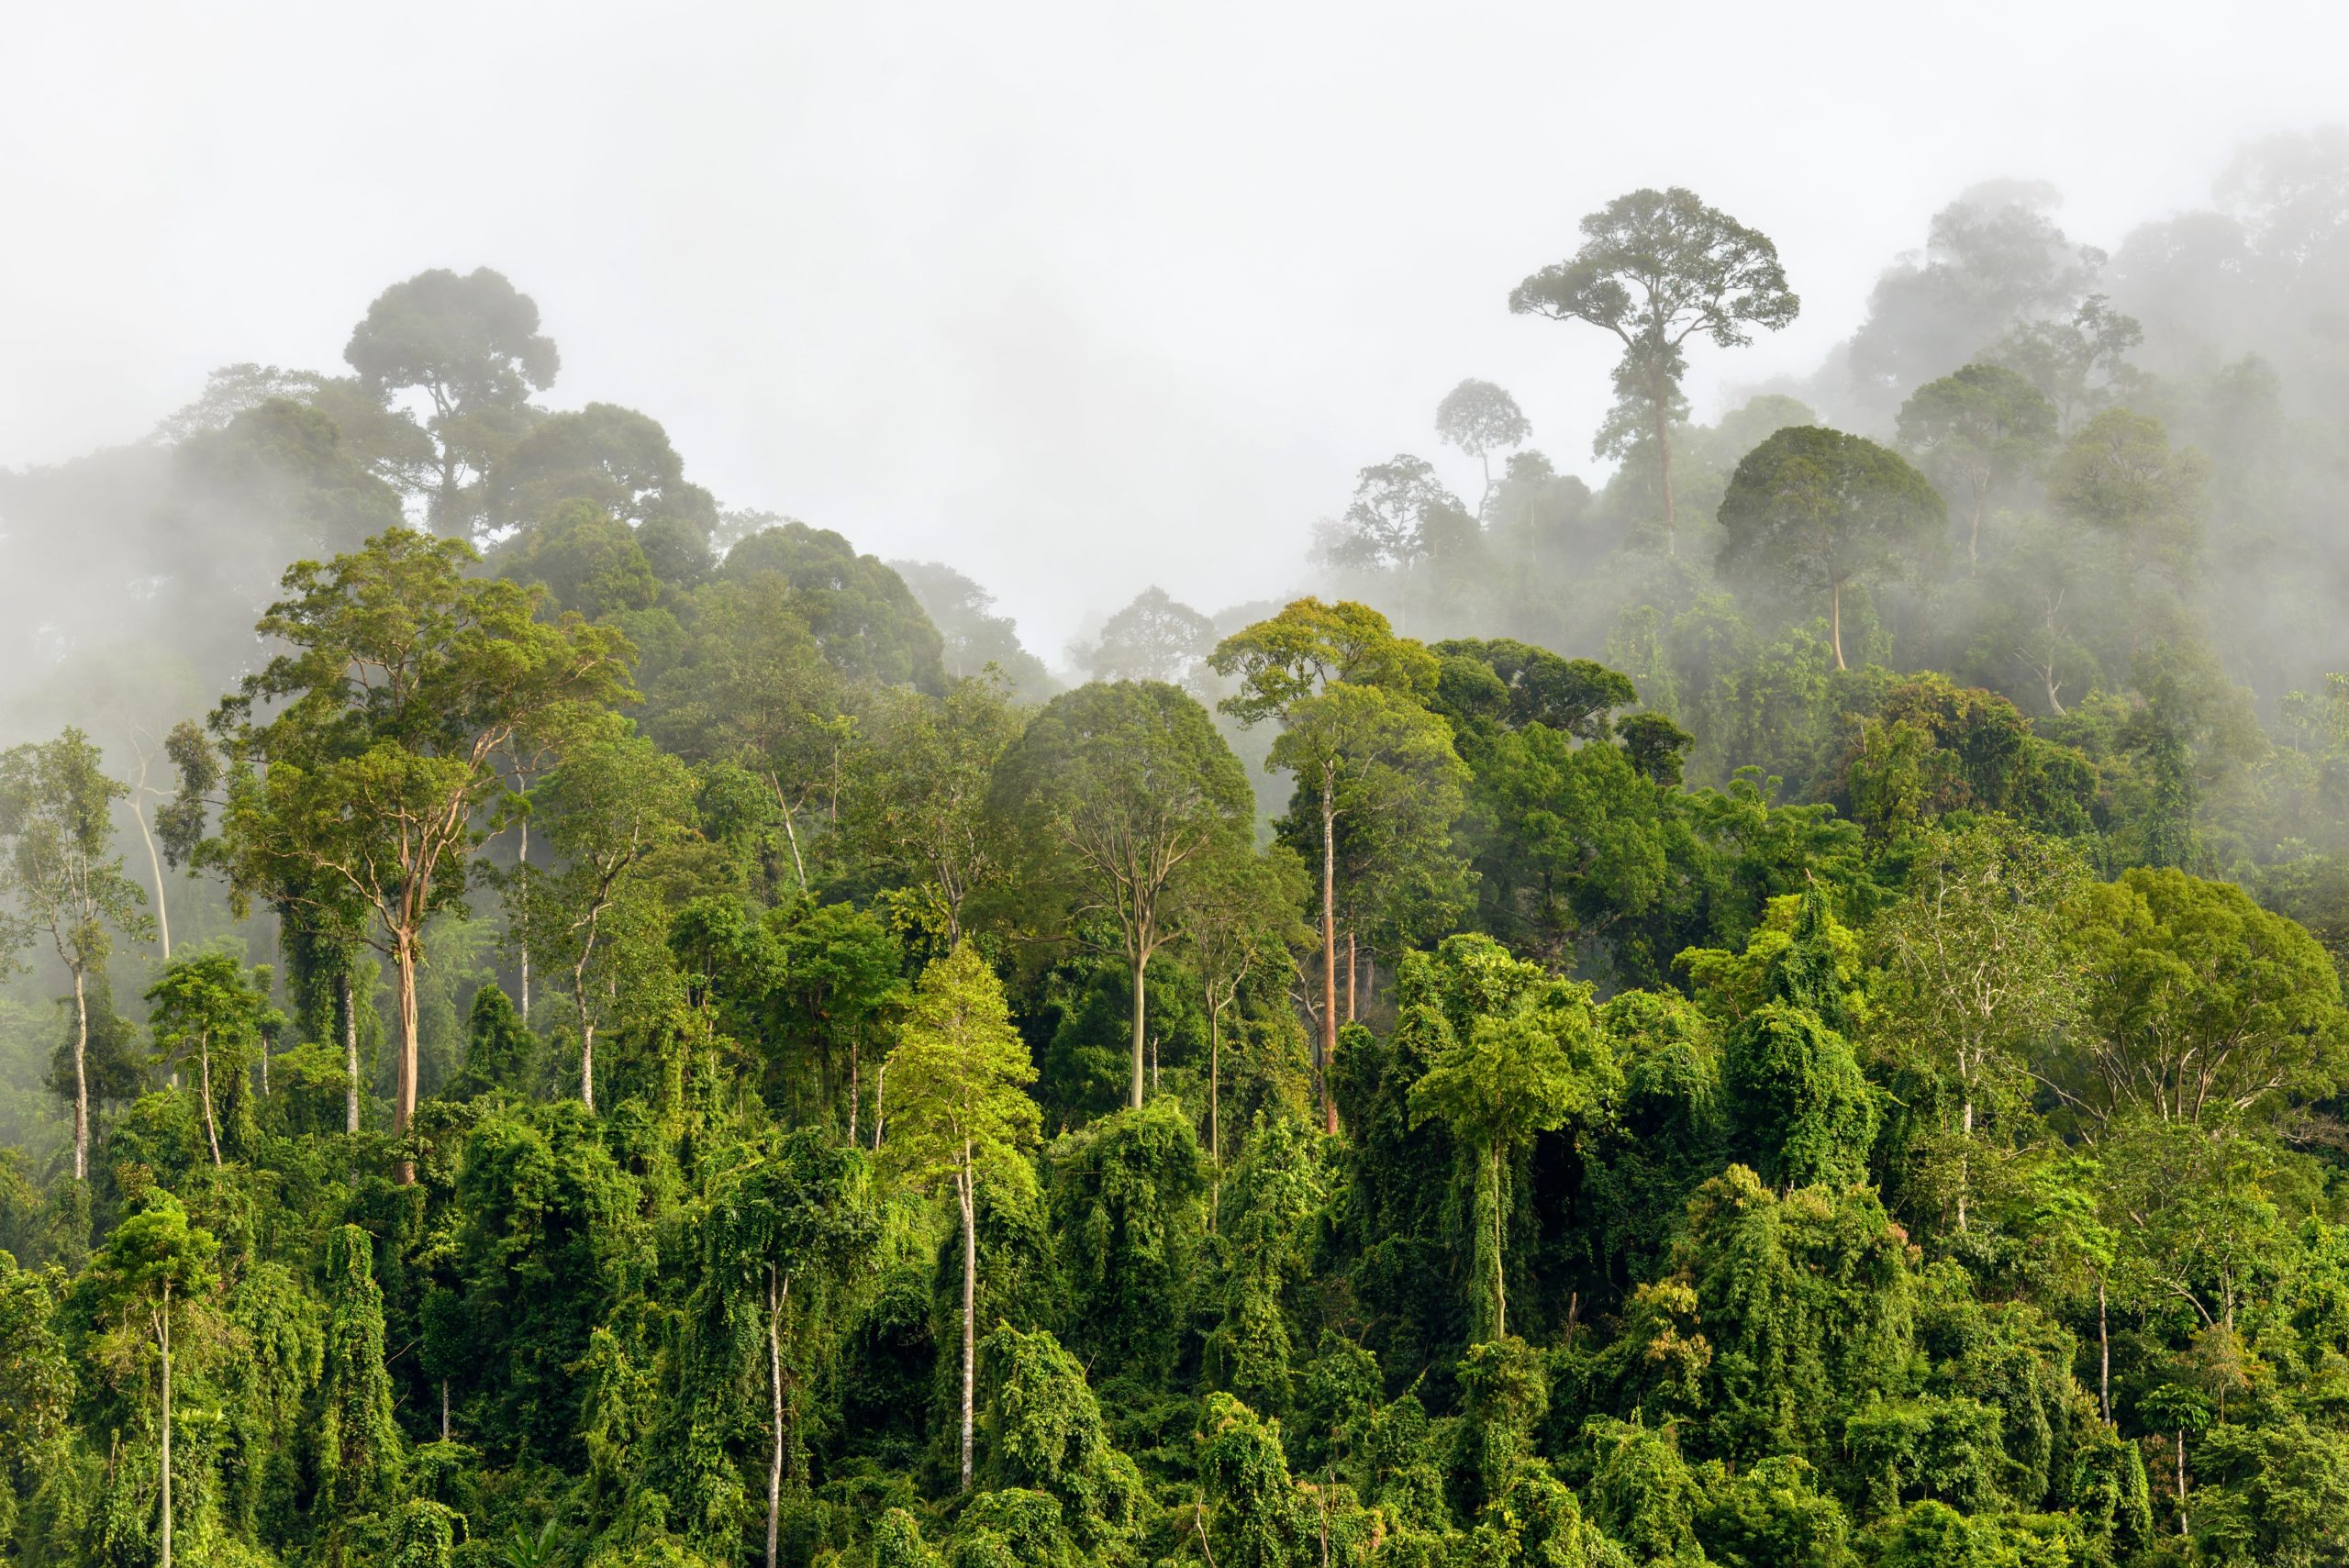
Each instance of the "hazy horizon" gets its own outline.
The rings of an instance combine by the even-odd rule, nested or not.
[[[150,11],[135,29],[61,10],[17,19],[33,73],[0,109],[0,198],[30,242],[0,252],[0,466],[43,464],[142,436],[220,364],[246,361],[338,371],[350,328],[382,288],[425,267],[495,267],[535,298],[564,360],[547,407],[611,400],[651,413],[719,499],[836,528],[876,556],[942,560],[983,583],[1049,661],[1079,627],[1153,582],[1206,609],[1303,577],[1309,527],[1341,509],[1358,467],[1412,450],[1465,486],[1471,465],[1432,440],[1434,402],[1464,375],[1508,386],[1560,469],[1598,475],[1587,444],[1609,398],[1603,335],[1508,316],[1504,296],[1518,278],[1572,250],[1578,216],[1636,184],[1683,184],[1775,238],[1805,308],[1794,327],[1736,354],[1698,353],[1688,384],[1700,417],[1719,409],[1720,387],[1808,372],[1864,317],[1871,282],[1962,188],[1992,177],[2049,181],[2073,238],[2111,248],[2134,225],[2201,202],[2238,143],[2341,114],[2331,13],[2272,5],[2218,32],[2191,15],[1994,6],[1959,28],[1824,6],[1764,34],[1732,8],[1708,6],[1662,35],[1646,19],[1497,9],[1433,20],[1401,9],[1186,10],[1163,20],[1062,7],[850,14],[710,7],[641,36],[619,7],[411,8],[382,37],[358,14],[251,5],[202,16]],[[1649,56],[1671,61],[1661,83],[1631,68]]]

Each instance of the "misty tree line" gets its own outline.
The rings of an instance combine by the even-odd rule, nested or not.
[[[1411,453],[1372,464],[1316,538],[1308,582],[1210,615],[1149,590],[1074,648],[1065,688],[969,576],[860,554],[836,532],[717,502],[643,413],[540,406],[561,365],[531,300],[494,271],[422,272],[373,302],[333,374],[234,365],[142,444],[0,478],[21,680],[0,773],[1,940],[20,966],[0,1031],[0,1562],[31,1564],[2318,1564],[2349,1558],[2349,1241],[2341,1193],[2349,683],[2330,614],[2343,567],[2323,514],[2349,393],[2313,333],[2349,290],[2349,139],[2330,131],[2248,149],[2205,212],[2140,229],[2108,257],[2065,236],[2042,189],[1983,186],[1948,207],[1820,372],[1692,422],[1687,355],[1785,327],[1801,306],[1768,236],[1679,189],[1619,197],[1496,307],[1615,346],[1602,488],[1558,473],[1509,392],[1472,378],[1437,403],[1432,431],[1473,495]]]

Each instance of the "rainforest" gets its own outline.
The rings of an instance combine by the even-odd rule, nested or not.
[[[225,365],[141,439],[0,471],[0,1562],[14,1568],[2076,1568],[2349,1563],[2349,550],[2337,519],[2349,456],[2349,136],[2331,128],[2245,142],[2202,206],[2088,243],[2043,185],[1993,181],[1946,201],[1820,364],[1709,398],[1691,356],[1724,375],[1810,306],[1761,204],[1657,183],[1568,214],[1471,309],[1609,378],[1600,428],[1538,430],[1512,390],[1472,374],[1426,386],[1414,450],[1364,445],[1286,570],[1197,606],[1159,587],[1092,613],[1064,648],[1025,645],[985,557],[887,559],[837,528],[718,498],[650,412],[551,394],[596,318],[543,319],[528,278],[469,261],[362,281],[339,361]]]

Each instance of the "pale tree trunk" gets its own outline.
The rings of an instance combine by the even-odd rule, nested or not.
[[[518,939],[518,1011],[521,1023],[527,1029],[529,1023],[531,984],[530,952],[528,928],[529,902],[529,841],[528,817],[524,814],[518,825],[518,874],[523,889]]]
[[[417,988],[417,946],[413,933],[403,933],[396,943],[396,1003],[399,1018],[399,1039],[394,1126],[395,1137],[405,1137],[412,1122],[418,1097],[418,1005]],[[415,1171],[413,1161],[403,1157],[397,1163],[398,1184],[414,1185]]]
[[[771,1386],[772,1450],[770,1461],[766,1528],[766,1568],[776,1568],[779,1544],[779,1512],[785,1460],[785,1405],[783,1393],[780,1329],[782,1307],[787,1294],[787,1286],[779,1292],[774,1267],[768,1265],[769,1343]]]
[[[355,996],[351,967],[352,960],[347,959],[337,983],[338,1002],[340,1012],[346,1060],[346,1132],[354,1135],[360,1130],[361,1114],[360,1068]]]
[[[1842,671],[1847,669],[1841,637],[1840,599],[1841,581],[1831,582],[1831,636],[1837,669]]]
[[[161,1356],[161,1503],[160,1568],[173,1568],[173,1469],[172,1356],[170,1340],[171,1285],[169,1280],[164,1281],[161,1310],[157,1319]]]
[[[1321,820],[1324,852],[1322,873],[1321,924],[1323,968],[1323,1004],[1321,1018],[1321,1090],[1326,1132],[1334,1136],[1339,1127],[1331,1082],[1337,1041],[1334,903],[1334,786],[1333,767],[1325,763],[1321,786]]]
[[[1219,1009],[1211,984],[1207,989],[1207,1006],[1210,1034],[1209,1153],[1216,1190],[1209,1212],[1209,1222],[1212,1229],[1215,1214],[1215,1202],[1219,1200],[1220,1151],[1219,1121]]]
[[[861,1053],[859,1041],[852,1037],[850,1049],[851,1062],[851,1090],[848,1120],[848,1142],[852,1148],[857,1147],[859,1140],[859,1116],[861,1097]]]
[[[84,971],[82,964],[72,965],[76,1011],[76,1029],[73,1062],[75,1080],[73,1137],[75,1180],[87,1181],[90,1136],[90,1122],[87,1068],[88,1016]]]
[[[974,1473],[974,1405],[975,1354],[975,1252],[974,1174],[966,1143],[963,1168],[956,1177],[963,1238],[962,1307],[962,1345],[963,1356],[960,1417],[960,1468],[962,1490],[966,1493],[972,1488]]]
[[[2189,1533],[2188,1507],[2188,1483],[2184,1445],[2185,1432],[2182,1427],[2176,1430],[2175,1445],[2178,1535],[2182,1538]]]
[[[1502,1162],[1499,1143],[1496,1140],[1490,1151],[1494,1241],[1493,1285],[1495,1308],[1494,1339],[1497,1341],[1505,1337],[1506,1308],[1505,1278],[1502,1258],[1504,1231],[1503,1214]]]
[[[171,940],[162,869],[156,845],[143,813],[134,810],[134,819],[138,822],[150,866],[150,874],[155,895],[154,903],[157,917],[161,960],[167,964],[171,960]],[[142,785],[145,765],[142,761]]]
[[[1962,1234],[1967,1229],[1969,1201],[1971,1141],[1974,1130],[1975,1106],[1969,1086],[1962,1111],[1962,1148],[1957,1196],[1956,1229]]]
[[[592,947],[592,937],[589,948],[583,951],[579,962],[573,968],[573,995],[582,1051],[580,1094],[582,1103],[591,1112],[595,1107],[593,1080],[593,1045],[594,1025],[584,989],[584,971]]]
[[[882,1143],[885,1110],[885,1074],[888,1062],[886,1056],[876,1065],[875,1101],[875,1114],[873,1121],[872,1148],[876,1154],[880,1150]]]
[[[217,1170],[223,1162],[215,1113],[209,1066],[208,1035],[199,1035],[200,1091],[202,1095],[205,1121],[211,1155]]]
[[[1132,1058],[1131,1071],[1130,1106],[1138,1110],[1143,1104],[1144,1089],[1146,957],[1136,957],[1130,963],[1132,989],[1131,1001]]]
[[[1356,990],[1359,973],[1359,968],[1354,932],[1350,929],[1347,935],[1348,965],[1346,1000],[1346,1021],[1351,1024],[1356,1020]]]

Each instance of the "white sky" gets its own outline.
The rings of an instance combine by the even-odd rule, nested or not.
[[[2199,202],[2238,140],[2349,116],[2349,9],[2311,4],[1643,5],[867,4],[34,5],[9,7],[0,111],[0,465],[46,462],[137,435],[234,360],[336,369],[350,328],[381,287],[429,266],[495,266],[535,297],[565,361],[551,405],[618,400],[662,419],[694,474],[722,497],[836,528],[875,554],[946,559],[990,586],[1048,659],[1080,621],[1154,581],[1206,609],[1277,589],[1299,561],[1311,519],[1342,508],[1355,468],[1407,449],[1442,462],[1429,428],[1436,399],[1466,374],[1511,387],[1560,466],[1584,469],[1611,356],[1598,333],[1507,315],[1508,287],[1572,248],[1578,216],[1636,185],[1683,183],[1775,238],[1807,308],[1795,328],[1732,359],[1698,355],[1691,391],[1807,367],[1860,319],[1871,279],[1961,187],[2006,173],[2054,182],[2074,236],[2110,245],[2136,221]]]

